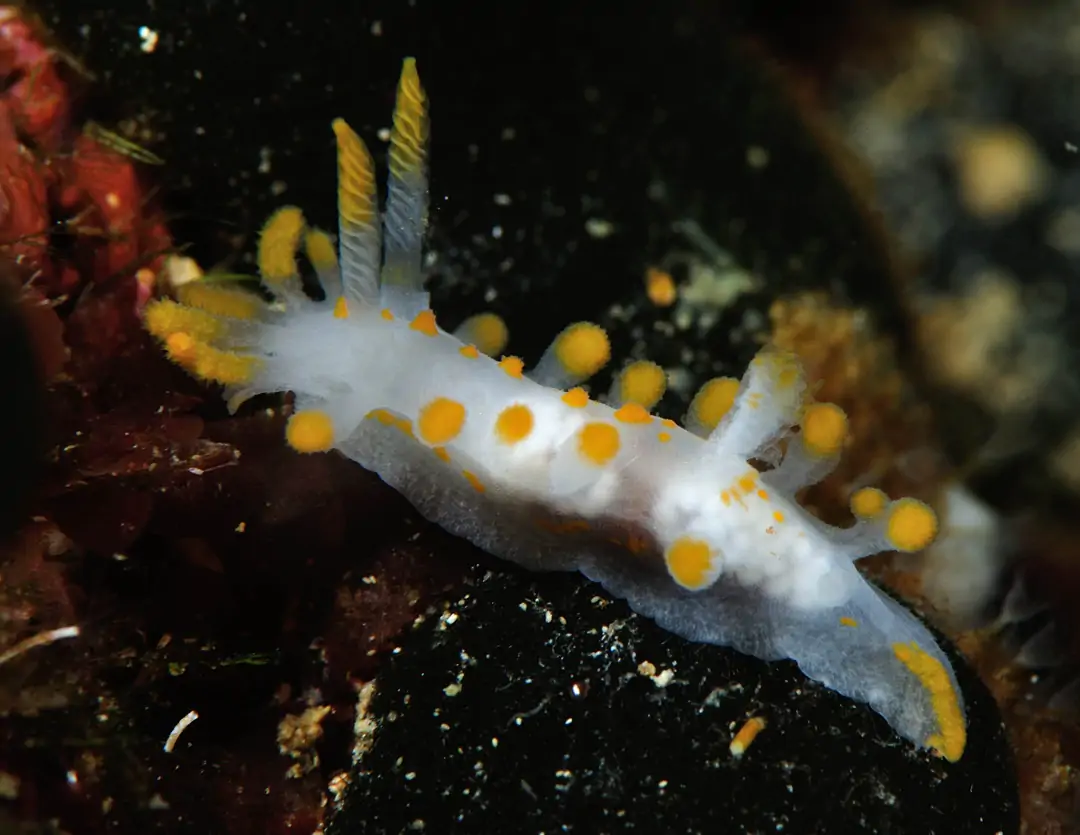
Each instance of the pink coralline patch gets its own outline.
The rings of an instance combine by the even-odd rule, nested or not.
[[[4,101],[0,101],[0,242],[4,242],[10,256],[30,274],[41,271],[45,264],[46,244],[50,220],[44,167],[30,150],[19,141],[10,109]]]
[[[60,150],[71,119],[71,103],[69,90],[57,71],[56,53],[46,45],[42,36],[16,5],[0,7],[0,76],[8,79],[9,85],[3,96],[5,100],[18,103],[12,110],[17,130],[45,152],[54,152]]]
[[[85,248],[85,262],[79,265],[85,275],[99,281],[123,273],[134,273],[142,267],[155,272],[161,268],[164,255],[173,245],[160,213],[145,205],[145,195],[131,160],[118,152],[103,146],[95,138],[80,134],[74,141],[71,153],[54,161],[55,172],[61,185],[57,191],[57,204],[61,211],[76,218],[73,231],[80,239],[97,239]]]

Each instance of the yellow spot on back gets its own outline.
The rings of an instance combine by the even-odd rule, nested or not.
[[[347,301],[344,296],[340,296],[335,303],[333,314],[336,319],[347,319],[349,314]]]
[[[394,321],[395,318],[391,310],[387,308],[380,310],[380,314],[383,319],[387,321]]]
[[[449,453],[445,447],[434,447],[433,451],[436,456],[445,463],[450,463],[451,457]]]
[[[245,291],[217,286],[204,280],[196,280],[180,285],[175,291],[178,299],[184,304],[207,312],[214,315],[247,320],[254,319],[263,307],[262,301],[253,294]]]
[[[741,757],[760,733],[766,726],[766,722],[764,718],[758,717],[752,717],[744,723],[744,724],[736,734],[729,746],[729,750],[732,755],[736,757]]]
[[[219,336],[222,330],[222,324],[211,315],[204,311],[182,305],[166,298],[149,302],[144,309],[144,327],[156,337],[164,341],[170,335],[181,331],[200,341],[210,341]]]
[[[639,404],[631,402],[624,405],[614,412],[615,419],[623,423],[640,424],[650,423],[653,419],[646,408]]]
[[[679,425],[673,419],[664,418],[660,420],[663,426],[670,428],[675,428]]]
[[[668,272],[651,266],[646,272],[645,279],[647,296],[653,304],[659,307],[667,307],[673,304],[677,297],[677,291],[675,283],[672,277]]]
[[[509,336],[508,329],[503,319],[496,314],[488,312],[472,316],[465,320],[455,334],[462,340],[474,343],[479,351],[489,356],[494,356],[500,353],[505,349]]]
[[[463,356],[470,359],[475,359],[479,357],[479,352],[475,345],[464,345],[459,349],[459,353]]]
[[[465,422],[466,410],[462,404],[448,398],[439,397],[431,401],[421,409],[418,419],[419,435],[424,442],[433,446],[439,446],[450,442],[459,434]]]
[[[672,437],[670,433],[666,432],[658,432],[657,438],[660,443],[667,443],[671,441]]]
[[[617,429],[610,424],[601,422],[592,422],[584,425],[579,433],[579,451],[582,457],[593,464],[601,466],[606,464],[617,455],[620,447],[620,437]]]
[[[687,537],[681,537],[671,544],[665,552],[665,561],[669,572],[675,581],[685,588],[693,590],[701,589],[706,584],[712,566],[713,554],[707,542]]]
[[[304,216],[299,208],[292,206],[286,206],[280,208],[272,214],[263,227],[259,240],[257,258],[259,271],[264,281],[272,285],[281,283],[298,275],[296,254],[305,225]]]
[[[730,411],[739,389],[739,381],[733,378],[725,377],[720,377],[709,380],[701,387],[695,396],[690,407],[690,412],[701,425],[707,429],[711,430],[715,428],[723,417]]]
[[[663,395],[666,389],[666,375],[662,368],[654,362],[642,360],[629,364],[621,373],[619,379],[619,392],[622,403],[636,403],[648,410],[653,408]]]
[[[730,506],[732,500],[730,492],[726,490],[721,491],[720,497],[722,502],[725,506]]]
[[[779,511],[774,511],[773,516],[774,520],[779,523],[784,522],[785,518],[783,512]]]
[[[419,312],[411,322],[409,327],[427,336],[434,337],[438,335],[435,316],[432,310],[426,309]]]
[[[758,475],[757,471],[751,471],[738,478],[736,485],[743,494],[748,495],[756,490]]]
[[[911,552],[923,549],[931,543],[937,534],[937,520],[933,510],[923,502],[910,498],[903,498],[892,503],[888,510],[888,518],[886,524],[886,537],[891,547],[899,551]]]
[[[761,499],[765,501],[769,500],[769,495],[767,491],[763,489],[759,489],[757,492],[757,496]]]
[[[500,440],[506,444],[513,445],[525,439],[532,431],[534,424],[534,417],[532,411],[528,406],[518,403],[503,409],[496,420],[495,431]]]
[[[323,271],[331,269],[337,266],[337,258],[333,242],[328,234],[321,229],[311,228],[304,235],[304,247],[306,256],[316,270]]]
[[[572,408],[583,408],[588,404],[589,400],[588,395],[584,389],[579,387],[576,387],[563,394],[561,399],[564,403]]]
[[[466,479],[476,492],[480,493],[484,493],[486,489],[485,485],[480,480],[475,474],[467,470],[463,470],[461,475]]]
[[[844,616],[839,619],[840,624],[844,626],[854,628],[858,626],[858,622],[853,618],[846,616]]]
[[[855,491],[850,498],[850,507],[852,514],[861,519],[873,519],[880,515],[888,504],[888,496],[881,489],[867,487]]]
[[[803,416],[801,436],[803,445],[813,456],[828,457],[838,453],[846,440],[848,428],[847,416],[840,407],[830,403],[816,403],[807,407]]]
[[[306,453],[323,452],[329,450],[333,446],[334,436],[333,424],[329,416],[325,412],[318,410],[304,410],[296,413],[290,418],[286,427],[286,442],[297,452]]]
[[[500,360],[499,365],[506,374],[514,378],[519,379],[523,377],[524,362],[518,357],[512,356],[506,356]]]
[[[568,326],[556,339],[554,345],[555,357],[566,372],[577,378],[586,378],[594,374],[606,365],[610,358],[610,344],[607,336],[603,329],[596,325],[588,322],[580,322]]]
[[[917,677],[930,696],[931,706],[937,721],[938,731],[927,738],[925,744],[950,761],[955,762],[960,759],[966,746],[966,724],[958,697],[948,672],[941,662],[921,649],[915,641],[908,644],[897,643],[892,646],[895,655],[913,675]]]

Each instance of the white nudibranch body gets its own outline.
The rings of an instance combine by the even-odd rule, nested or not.
[[[838,459],[848,430],[844,413],[834,405],[810,402],[801,367],[792,355],[765,349],[740,381],[721,378],[705,384],[682,425],[649,414],[663,392],[664,373],[643,361],[625,368],[602,403],[577,386],[609,361],[608,338],[598,326],[580,322],[564,329],[531,372],[516,357],[492,358],[506,343],[506,328],[496,316],[475,316],[451,334],[438,327],[422,286],[421,249],[426,220],[427,101],[411,58],[403,69],[390,143],[388,196],[381,225],[372,160],[361,140],[339,119],[334,125],[339,154],[339,243],[307,226],[299,209],[281,209],[268,222],[259,245],[261,278],[281,304],[268,306],[253,295],[200,280],[177,288],[178,301],[162,299],[147,306],[146,323],[173,359],[203,379],[223,383],[233,408],[253,394],[291,390],[297,397],[286,440],[301,453],[336,450],[382,477],[431,521],[496,555],[533,569],[577,569],[662,626],[690,640],[725,645],[767,660],[793,658],[808,676],[879,711],[900,734],[955,761],[962,755],[967,735],[963,707],[950,662],[922,623],[860,576],[854,561],[883,549],[920,550],[937,530],[933,511],[913,499],[890,500],[878,490],[862,489],[851,500],[857,523],[846,530],[828,526],[797,505],[795,491],[826,476]],[[302,245],[318,275],[326,300],[314,301],[302,291],[295,254]]]

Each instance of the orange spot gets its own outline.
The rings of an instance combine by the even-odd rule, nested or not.
[[[610,424],[599,422],[593,422],[585,425],[579,433],[579,453],[587,460],[601,467],[617,455],[620,447],[620,440],[618,430]]]
[[[757,496],[761,499],[767,501],[769,497],[769,495],[767,491],[763,489],[759,489],[757,492]]]
[[[346,319],[349,315],[347,300],[344,296],[339,296],[335,303],[333,311],[333,316],[338,319]]]
[[[508,376],[518,379],[522,379],[523,374],[524,363],[519,357],[511,356],[506,356],[500,360],[499,365]]]
[[[480,480],[475,474],[467,470],[463,470],[461,475],[466,479],[476,492],[480,493],[484,493],[486,489],[485,485]]]
[[[780,511],[774,511],[773,516],[776,522],[780,523],[784,522],[785,518],[784,514]]]
[[[466,345],[459,348],[459,353],[466,358],[475,359],[479,357],[479,352],[475,345]]]
[[[445,447],[434,447],[433,451],[437,457],[441,459],[445,463],[450,463],[451,458],[449,453]]]
[[[615,419],[621,422],[626,423],[642,424],[651,422],[652,418],[648,411],[638,403],[630,402],[619,408],[614,414]]]
[[[572,408],[583,408],[588,404],[589,400],[588,395],[583,388],[577,387],[571,389],[561,396],[562,401]]]
[[[526,438],[532,431],[534,423],[534,417],[530,408],[523,404],[518,403],[505,408],[498,416],[495,426],[495,431],[501,441],[506,444],[511,445],[515,444]]]
[[[647,296],[653,304],[659,307],[669,307],[674,303],[677,297],[677,290],[672,276],[665,271],[654,267],[647,268],[645,279]]]
[[[720,496],[722,503],[726,506],[730,506],[731,502],[731,497],[730,493],[726,490],[721,492]]]
[[[389,321],[393,321],[395,317],[390,309],[386,308],[381,310],[380,314],[383,319]]]
[[[665,559],[670,575],[683,587],[694,590],[702,588],[707,582],[712,565],[712,552],[707,542],[687,537],[680,537],[665,552]]]
[[[746,722],[736,734],[729,746],[729,750],[732,755],[736,757],[741,757],[759,734],[766,726],[765,719],[758,717],[753,717]]]
[[[675,428],[679,425],[674,420],[666,418],[661,419],[661,423],[666,427],[671,428]]]
[[[853,618],[846,616],[844,616],[839,619],[841,625],[853,628],[857,627],[858,625],[857,621]]]
[[[670,433],[664,432],[658,432],[657,438],[660,443],[667,443],[671,441],[672,437]]]
[[[754,491],[756,487],[758,474],[755,472],[750,472],[740,477],[737,481],[737,485],[743,494],[749,494]]]
[[[421,409],[418,421],[420,436],[425,442],[433,446],[443,445],[453,440],[460,432],[464,424],[466,415],[465,407],[457,401],[440,397],[431,401]]]
[[[392,426],[396,423],[396,418],[392,413],[385,409],[375,409],[368,413],[367,417],[375,419],[382,424],[388,426]]]
[[[429,309],[420,311],[410,324],[410,328],[431,337],[437,336],[438,332],[434,313]]]

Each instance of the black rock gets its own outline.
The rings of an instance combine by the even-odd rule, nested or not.
[[[724,648],[688,643],[661,630],[577,575],[478,572],[475,584],[461,589],[411,631],[377,679],[366,716],[373,731],[328,834],[426,832],[753,833],[1015,833],[1018,829],[1018,799],[1011,757],[993,698],[965,663],[952,657],[968,709],[970,743],[963,757],[953,765],[899,738],[875,712],[803,677],[793,662],[767,663]],[[764,718],[766,726],[740,758],[728,751],[733,735],[752,717]]]

